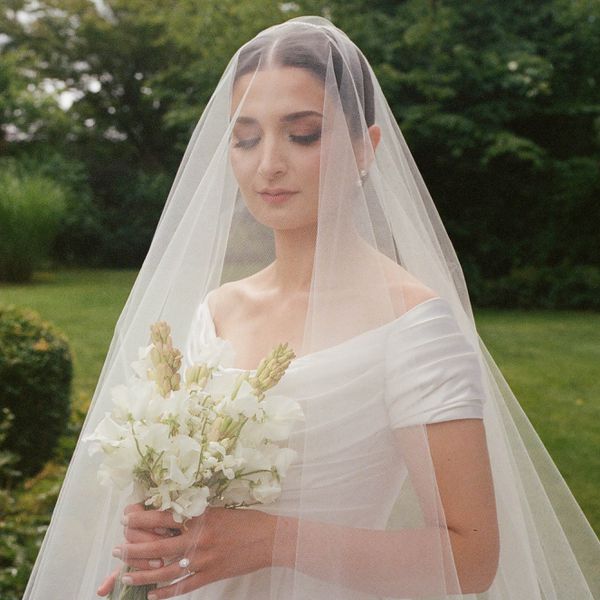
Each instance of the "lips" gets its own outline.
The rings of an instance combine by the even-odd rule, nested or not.
[[[263,190],[259,192],[262,198],[267,202],[271,204],[278,204],[286,201],[298,192],[279,188],[275,189]]]

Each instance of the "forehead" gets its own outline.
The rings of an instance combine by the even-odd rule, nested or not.
[[[313,110],[319,112],[323,111],[324,91],[322,82],[314,75],[304,69],[289,67],[281,67],[248,73],[239,78],[234,85],[232,97],[232,117],[243,98],[243,104],[240,109],[240,116],[247,116],[260,120],[265,120],[271,118],[278,118],[287,114],[301,110]]]

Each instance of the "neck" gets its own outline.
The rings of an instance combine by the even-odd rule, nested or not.
[[[317,229],[315,225],[303,229],[285,230],[274,230],[276,260],[270,265],[270,285],[281,295],[289,295],[302,294],[308,296],[310,289],[313,272],[317,234]],[[365,255],[365,250],[370,249],[360,237],[354,227],[345,228],[344,236],[340,236],[336,244],[335,252],[351,258],[347,258],[358,264]]]
[[[305,228],[290,230],[274,230],[276,260],[271,267],[272,285],[282,294],[308,293],[310,288],[315,250],[316,236],[316,225]]]

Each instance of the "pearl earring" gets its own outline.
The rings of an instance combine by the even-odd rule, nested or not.
[[[357,185],[360,186],[362,186],[367,175],[367,171],[363,169],[362,168],[359,172],[359,180],[357,181]]]

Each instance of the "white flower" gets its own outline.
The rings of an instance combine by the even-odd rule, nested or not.
[[[208,487],[193,487],[185,490],[178,496],[176,500],[172,501],[169,507],[173,514],[173,519],[177,522],[181,522],[185,519],[195,517],[201,515],[205,510],[208,505],[207,500],[210,494]]]
[[[195,484],[195,475],[198,469],[201,452],[201,445],[194,439],[186,435],[177,435],[169,440],[169,445],[165,452],[165,459],[163,463],[167,468],[167,478],[178,483],[183,487],[187,487]]]
[[[169,435],[169,429],[168,425],[161,423],[150,423],[147,425],[139,425],[135,428],[135,432],[141,451],[146,452],[148,448],[152,449],[158,454],[169,451],[171,445],[171,441]]]
[[[135,468],[141,459],[134,442],[133,438],[130,437],[123,440],[120,445],[116,448],[111,453],[106,455],[103,462],[98,471],[98,479],[102,485],[108,485],[112,483],[120,489],[124,489],[134,481],[133,473]]]
[[[149,346],[139,348],[138,353],[138,361],[131,362],[131,366],[137,376],[141,379],[148,380],[148,370],[152,369],[153,365],[150,356],[150,352],[153,347],[153,344],[147,345]]]
[[[129,435],[129,431],[127,427],[120,423],[114,421],[110,413],[106,413],[105,416],[95,429],[93,433],[85,437],[83,441],[91,443],[88,449],[90,456],[101,450],[108,454],[110,453],[120,445],[123,439],[126,439]]]
[[[185,488],[193,484],[195,480],[195,469],[186,469],[185,474],[181,469],[176,456],[170,455],[168,459],[169,464],[165,478],[177,484],[182,488]]]
[[[245,446],[241,443],[239,441],[234,450],[234,457],[243,460],[244,467],[244,472],[250,472],[264,470],[271,471],[272,463],[268,456],[259,449]]]
[[[267,439],[275,441],[280,441],[288,439],[296,421],[304,420],[304,414],[298,402],[286,396],[271,395],[259,403],[264,413],[264,421],[259,423],[249,421],[242,430],[240,438],[256,445],[262,439]]]
[[[216,441],[209,441],[207,447],[207,449],[210,453],[215,454],[217,453],[222,455],[222,456],[226,454],[226,450],[223,445]]]
[[[132,418],[134,421],[151,420],[156,420],[164,409],[164,400],[156,390],[154,383],[149,381],[144,382],[139,381],[132,381],[129,385],[121,384],[116,386],[111,389],[111,393],[114,407],[112,413],[114,418],[122,422],[125,422]]]
[[[212,377],[207,384],[205,389],[211,396],[216,397],[226,396],[230,394],[240,374],[232,371],[215,371]]]
[[[190,409],[194,407],[195,400],[191,400],[184,388],[172,392],[166,400],[158,395],[157,403],[160,407],[161,412],[159,413],[164,419],[168,418],[172,418],[178,422],[183,427],[192,415]],[[158,418],[157,414],[154,418]]]
[[[226,478],[232,480],[235,476],[235,470],[239,468],[244,465],[245,461],[241,458],[237,458],[232,455],[226,455],[216,468],[215,470],[222,471]]]
[[[228,367],[233,366],[235,357],[233,347],[229,341],[217,337],[206,342],[194,357],[194,363],[206,364],[210,368],[219,366]]]
[[[203,477],[210,477],[213,469],[215,469],[219,462],[217,458],[213,456],[205,456],[202,461],[201,468],[203,472]]]
[[[257,501],[265,504],[274,502],[281,494],[281,485],[273,478],[263,481],[262,481],[257,485],[252,488],[252,495]]]
[[[250,418],[254,417],[259,412],[259,402],[255,395],[252,392],[252,387],[245,381],[241,386],[235,399],[230,399],[222,404],[222,412],[228,416],[238,419],[240,415]]]

